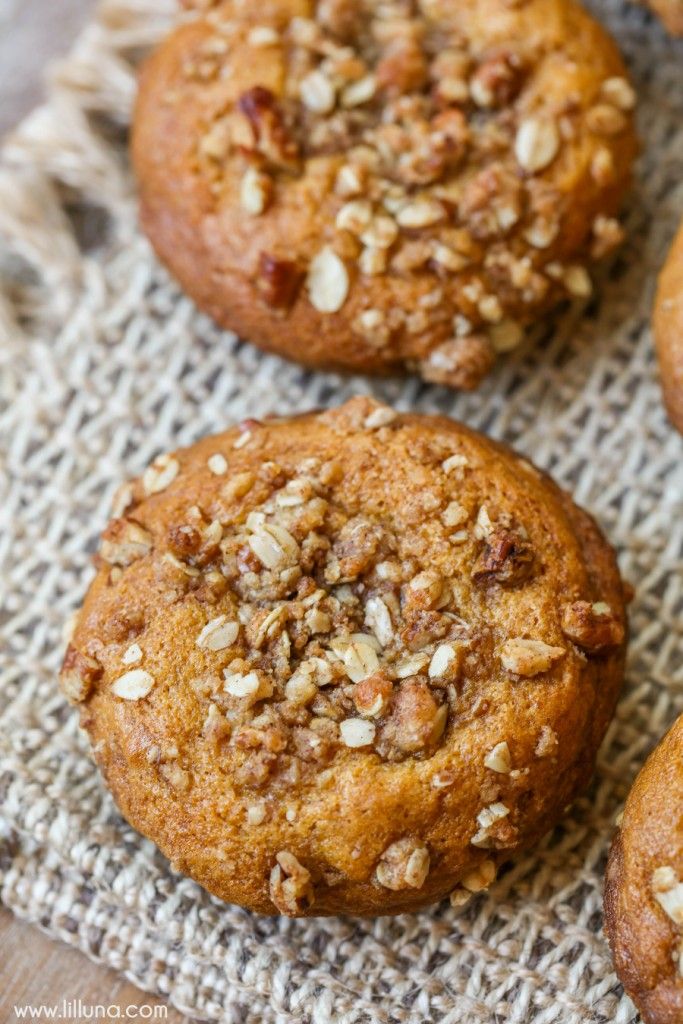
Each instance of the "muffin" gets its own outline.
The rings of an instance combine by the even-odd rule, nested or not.
[[[683,720],[682,716],[653,752],[638,776],[627,800],[621,824],[613,843],[608,864],[605,897],[605,925],[619,978],[639,1009],[646,1024],[679,1024],[683,1018]]]
[[[254,420],[155,461],[140,478],[122,488],[96,558],[97,573],[78,618],[60,677],[65,695],[78,704],[97,762],[124,816],[187,874],[224,900],[268,915],[389,914],[412,910],[451,894],[455,905],[492,883],[499,865],[549,830],[588,781],[622,682],[625,624],[623,589],[612,551],[591,519],[531,463],[447,418],[400,414],[365,397],[331,411],[262,422]]]
[[[512,349],[549,308],[566,299],[591,295],[590,264],[612,250],[622,236],[615,216],[629,181],[636,147],[632,111],[636,99],[615,44],[574,0],[528,0],[522,6],[503,0],[395,0],[270,0],[257,4],[221,2],[173,32],[143,68],[131,147],[140,190],[142,224],[159,256],[194,300],[219,323],[266,349],[305,365],[368,373],[416,372],[428,381],[471,390],[490,371],[498,353]]]
[[[660,275],[655,301],[653,322],[664,400],[670,418],[675,427],[683,434],[683,227],[682,223]]]
[[[647,3],[651,10],[660,17],[665,26],[672,35],[683,36],[683,0],[646,0]]]

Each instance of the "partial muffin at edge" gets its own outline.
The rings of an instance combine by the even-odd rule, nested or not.
[[[614,839],[608,864],[605,895],[605,926],[614,957],[616,971],[626,990],[638,1007],[646,1024],[681,1024],[683,1012],[683,716],[675,724],[655,749],[640,772],[629,795],[619,829]]]
[[[659,277],[654,309],[653,322],[664,401],[670,418],[675,427],[683,434],[683,226],[682,222]]]
[[[160,257],[202,309],[246,339],[304,365],[373,373],[413,370],[427,380],[465,389],[475,387],[492,367],[497,353],[514,348],[527,328],[561,300],[591,294],[590,264],[617,245],[622,232],[614,217],[629,183],[636,146],[632,112],[635,96],[614,41],[574,0],[531,0],[520,6],[497,0],[392,4],[397,16],[376,18],[378,4],[359,0],[272,0],[251,6],[223,3],[171,34],[147,63],[141,75],[132,149],[140,190],[142,223]]]
[[[97,558],[97,574],[81,610],[64,664],[61,686],[80,707],[95,757],[125,817],[184,871],[219,897],[263,913],[372,915],[413,910],[450,894],[456,904],[492,882],[498,865],[549,830],[588,781],[622,682],[625,624],[623,589],[612,551],[589,516],[526,459],[446,418],[403,414],[360,397],[335,410],[282,420],[252,421],[159,460],[121,492]]]
[[[649,8],[660,18],[667,29],[672,35],[683,36],[683,0],[645,0]]]

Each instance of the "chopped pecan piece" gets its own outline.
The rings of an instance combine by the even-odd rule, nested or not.
[[[192,782],[192,778],[189,772],[176,764],[173,763],[169,764],[159,764],[159,772],[162,776],[172,787],[180,792],[186,792],[190,789]]]
[[[434,694],[427,684],[415,676],[402,682],[394,692],[389,715],[381,729],[376,747],[381,755],[393,760],[399,760],[408,755],[420,753],[430,753],[434,751],[442,737],[446,724],[448,712],[447,705],[439,704]]]
[[[554,730],[549,725],[544,725],[541,729],[534,751],[537,757],[542,758],[554,755],[558,749],[559,743],[558,738]]]
[[[251,128],[255,151],[277,168],[291,169],[297,166],[299,155],[298,147],[288,130],[283,110],[273,92],[262,86],[254,86],[240,96],[237,105],[239,110],[247,119]]]
[[[245,211],[253,216],[258,216],[263,213],[271,200],[273,185],[271,177],[251,166],[246,172],[242,180],[240,195],[241,206]]]
[[[352,698],[356,709],[361,716],[373,718],[380,716],[384,713],[389,704],[393,688],[392,682],[381,670],[359,682],[353,687]]]
[[[501,849],[512,846],[516,843],[518,836],[518,829],[509,821],[508,816],[510,812],[508,806],[498,802],[490,805],[482,810],[477,818],[478,830],[471,840],[472,845],[484,848],[492,848]]]
[[[169,547],[176,556],[182,559],[188,559],[199,551],[202,543],[202,537],[198,530],[188,524],[176,524],[169,527],[167,536]]]
[[[501,774],[509,774],[512,766],[511,757],[509,747],[507,741],[502,741],[494,746],[484,758],[484,763],[486,767],[495,772]]]
[[[496,866],[492,860],[488,859],[480,863],[475,869],[471,871],[462,878],[462,886],[467,892],[472,893],[480,892],[488,888],[494,880],[496,876]],[[461,901],[454,901],[452,893],[451,899],[452,905],[458,905]]]
[[[319,25],[343,41],[354,39],[358,32],[362,8],[355,0],[321,0],[317,5],[316,19]]]
[[[432,133],[431,138],[432,144],[440,155],[444,166],[456,163],[464,154],[470,139],[470,134],[466,119],[459,109],[448,109],[437,114],[430,123]]]
[[[126,567],[149,553],[152,548],[152,535],[146,530],[135,522],[125,519],[115,519],[110,522],[103,535],[100,550],[100,557],[109,564]]]
[[[446,341],[434,349],[425,360],[420,363],[420,372],[424,379],[432,383],[443,384],[463,390],[474,390],[493,367],[495,360],[495,353],[489,339],[484,334],[471,334]]]
[[[341,529],[338,540],[334,544],[333,552],[339,564],[340,578],[346,580],[354,579],[363,573],[368,571],[379,558],[384,538],[384,532],[380,526],[372,523],[362,516],[358,516],[349,520]]]
[[[580,600],[564,606],[562,617],[562,629],[565,635],[578,646],[589,653],[596,653],[619,646],[623,642],[625,633],[623,625],[615,615],[609,605],[602,602],[594,603]]]
[[[81,653],[73,646],[69,644],[64,659],[60,675],[60,684],[62,691],[69,701],[73,703],[79,703],[85,701],[89,695],[95,682],[102,676],[103,666],[95,659]]]
[[[234,741],[237,746],[244,749],[260,748],[272,754],[280,753],[287,747],[287,733],[281,728],[277,726],[271,726],[261,729],[251,726],[244,726],[236,733]]]
[[[322,764],[330,761],[335,751],[335,742],[318,730],[302,727],[295,727],[292,731],[292,737],[295,754],[304,761]]]
[[[504,587],[514,587],[528,580],[533,572],[534,560],[534,551],[527,537],[519,528],[501,526],[495,527],[487,537],[485,545],[474,566],[472,574],[473,580],[478,583],[496,583]]]
[[[209,707],[204,723],[202,731],[203,736],[211,742],[217,744],[230,737],[231,727],[229,722],[219,711],[215,704],[211,703]]]
[[[418,651],[427,645],[442,639],[448,631],[451,624],[450,620],[440,612],[431,610],[418,610],[407,608],[404,614],[405,625],[400,632],[401,642],[411,651]]]
[[[506,234],[518,220],[522,211],[522,190],[518,179],[500,163],[496,163],[475,174],[464,188],[458,207],[460,215],[464,220],[472,237],[481,241],[494,237]]]
[[[515,638],[505,642],[501,654],[501,661],[505,669],[515,674],[526,677],[532,677],[548,671],[554,662],[564,656],[566,652],[562,647],[549,645],[542,641],[523,638]]]
[[[417,575],[408,583],[403,592],[404,600],[404,607],[406,611],[435,609],[442,607],[449,601],[449,590],[446,582],[440,574],[434,570],[425,570]]]
[[[273,868],[270,875],[269,888],[271,900],[281,913],[290,916],[297,916],[312,906],[314,901],[314,892],[311,880],[311,874],[290,851],[280,851],[276,856],[277,863]]]
[[[256,281],[256,285],[265,302],[270,306],[276,309],[289,309],[295,301],[304,278],[304,273],[295,261],[281,260],[264,252],[260,254]]]
[[[662,909],[673,923],[679,928],[683,925],[683,886],[676,871],[671,866],[662,865],[654,869],[651,878],[651,887],[657,901]]]
[[[412,888],[422,888],[429,872],[430,862],[429,852],[425,844],[418,840],[406,837],[390,845],[382,855],[376,869],[376,877],[379,884],[386,888],[396,891]]]
[[[423,49],[417,39],[399,39],[387,48],[376,69],[377,86],[391,95],[404,94],[420,90],[427,83],[428,69]]]
[[[199,603],[211,605],[215,605],[227,591],[228,587],[228,582],[220,571],[213,571],[204,574],[201,578],[199,585],[194,591],[194,597]]]
[[[519,92],[523,81],[524,71],[519,56],[509,51],[488,56],[479,66],[470,80],[470,89],[472,97],[478,106],[486,108],[499,108],[512,102]]]
[[[104,621],[100,622],[98,629],[100,638],[103,642],[120,642],[135,637],[143,630],[145,622],[145,614],[141,607],[130,606],[111,613],[105,617]]]
[[[600,259],[615,249],[623,240],[625,232],[617,220],[598,214],[593,224],[593,240],[591,246],[591,258]]]
[[[243,761],[235,768],[234,774],[237,784],[254,789],[258,789],[266,785],[276,768],[277,762],[277,755],[263,750],[257,750],[248,752]]]

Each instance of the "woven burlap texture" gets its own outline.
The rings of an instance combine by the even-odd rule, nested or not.
[[[138,230],[125,140],[139,56],[168,27],[173,0],[110,0],[50,80],[47,102],[8,139],[0,171],[0,228],[5,240],[0,266],[0,470],[0,578],[5,610],[0,620],[0,898],[9,908],[200,1019],[242,1022],[301,1021],[580,1024],[638,1019],[614,976],[601,924],[602,879],[614,819],[646,754],[683,706],[683,443],[664,419],[648,322],[655,276],[683,207],[683,50],[638,8],[606,0],[595,11],[617,35],[637,84],[644,151],[628,213],[628,241],[586,309],[572,309],[547,327],[539,343],[511,357],[475,396],[461,396],[411,380],[382,382],[305,372],[240,342],[202,317],[159,267]],[[141,470],[153,456],[245,417],[331,405],[356,393],[371,393],[403,409],[448,412],[517,446],[566,486],[596,515],[619,550],[623,570],[636,587],[627,686],[601,753],[594,784],[540,847],[515,862],[491,891],[458,913],[447,905],[396,919],[269,920],[221,904],[172,870],[163,857],[123,822],[89,758],[87,745],[56,687],[63,623],[78,604],[91,575],[90,558],[118,481]]]

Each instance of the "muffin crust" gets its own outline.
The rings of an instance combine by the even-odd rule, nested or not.
[[[675,427],[683,434],[683,227],[682,223],[660,275],[655,302],[653,323],[660,368],[661,381],[665,404],[670,418]]]
[[[645,0],[652,11],[659,16],[667,29],[672,35],[683,36],[683,0]]]
[[[155,462],[142,477],[123,488],[97,557],[97,573],[77,622],[62,672],[62,688],[80,708],[99,765],[124,815],[184,871],[218,896],[265,914],[399,913],[451,895],[456,905],[492,882],[499,864],[549,830],[588,780],[622,681],[625,626],[623,591],[613,554],[591,519],[545,476],[504,448],[445,418],[401,414],[361,397],[335,410],[286,420],[252,421]]]
[[[567,298],[586,298],[591,292],[590,265],[619,243],[622,231],[614,218],[628,183],[636,146],[632,114],[635,96],[613,42],[574,0],[530,0],[512,5],[503,0],[420,0],[320,0],[269,0],[260,4],[221,2],[172,34],[143,69],[134,126],[133,156],[140,187],[142,223],[159,255],[198,304],[223,325],[265,348],[307,365],[376,373],[409,369],[434,382],[470,390],[489,372],[499,352],[511,350],[547,309]]]
[[[613,842],[607,872],[605,896],[605,926],[614,957],[616,971],[626,990],[638,1007],[646,1024],[679,1024],[683,1016],[683,717],[679,719],[652,754],[639,774],[628,798],[620,827]]]

